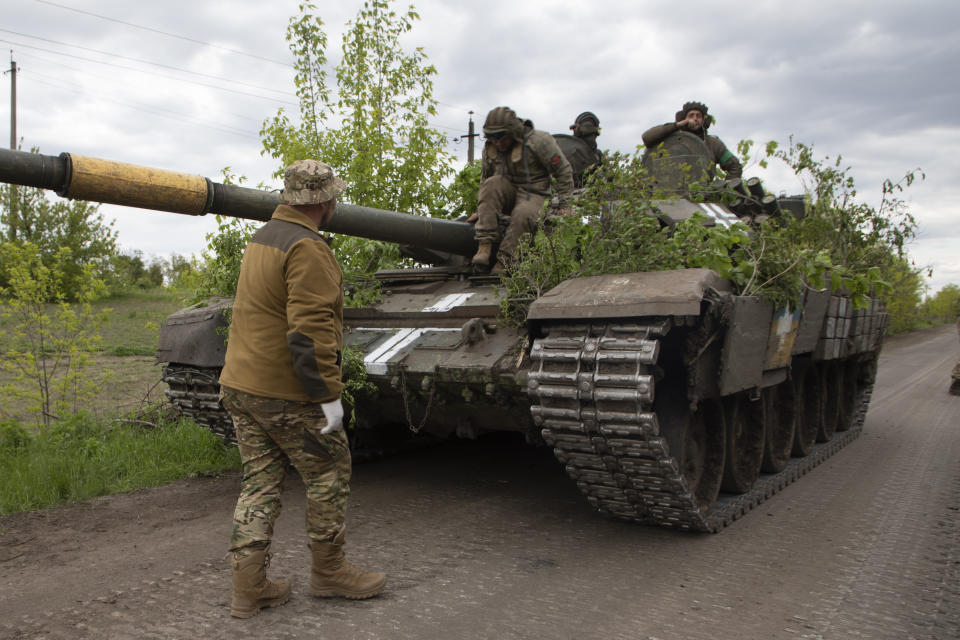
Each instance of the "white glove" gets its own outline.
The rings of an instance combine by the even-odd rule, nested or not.
[[[328,425],[321,429],[321,434],[327,434],[343,430],[343,424],[344,410],[340,399],[320,404]]]

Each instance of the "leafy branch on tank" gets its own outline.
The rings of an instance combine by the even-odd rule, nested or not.
[[[731,282],[739,295],[758,296],[778,307],[798,308],[807,289],[847,290],[857,309],[867,304],[867,296],[888,289],[882,273],[892,261],[903,260],[903,243],[915,234],[916,223],[894,195],[924,175],[915,169],[898,182],[884,181],[884,199],[879,209],[853,201],[856,191],[848,169],[836,162],[813,160],[812,148],[791,142],[789,150],[781,151],[776,143],[766,145],[762,167],[770,157],[788,164],[805,186],[805,215],[796,216],[787,211],[773,218],[759,215],[729,226],[705,226],[706,217],[698,214],[671,227],[657,221],[657,202],[666,198],[643,167],[640,154],[609,154],[574,202],[580,217],[548,218],[529,245],[522,247],[520,261],[505,279],[500,311],[508,323],[522,323],[528,303],[566,279],[594,275],[705,267]],[[692,201],[720,202],[729,205],[752,195],[736,183],[716,181],[688,184],[685,196]],[[748,141],[739,146],[746,156],[753,142]]]

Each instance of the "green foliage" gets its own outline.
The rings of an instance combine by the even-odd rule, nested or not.
[[[236,218],[229,218],[217,215],[218,232],[206,234],[207,247],[202,254],[202,262],[196,269],[196,284],[194,296],[195,301],[207,300],[211,297],[233,297],[236,292],[244,249],[255,231],[254,225]]]
[[[906,256],[905,247],[916,235],[916,221],[899,196],[918,179],[923,180],[926,175],[919,169],[909,170],[899,181],[883,180],[880,204],[874,207],[857,199],[857,189],[849,167],[844,165],[842,158],[817,160],[811,146],[794,142],[792,138],[784,150],[774,143],[767,144],[766,155],[786,163],[800,179],[805,189],[808,201],[807,214],[802,223],[791,227],[796,243],[813,247],[829,255],[832,263],[831,280],[833,288],[851,288],[857,300],[870,293],[884,300],[891,315],[891,332],[914,328],[919,317],[917,309],[924,288],[921,272]]]
[[[960,286],[953,284],[947,284],[933,296],[926,299],[922,307],[923,316],[933,323],[953,323],[960,317]]]
[[[282,161],[283,166],[307,157],[321,159],[333,166],[348,186],[343,198],[355,204],[411,213],[426,213],[443,194],[442,181],[450,172],[443,134],[429,127],[427,119],[437,111],[432,78],[436,73],[421,47],[407,54],[399,42],[419,17],[412,7],[404,14],[391,10],[386,0],[368,0],[347,27],[342,46],[342,59],[336,70],[338,100],[334,101],[326,84],[326,39],[322,20],[311,13],[317,8],[309,3],[300,4],[300,15],[290,19],[287,38],[295,58],[297,94],[300,100],[300,122],[295,126],[283,110],[263,124],[262,133],[264,152]],[[325,129],[327,120],[340,126]]]
[[[281,161],[281,168],[303,158],[317,158],[329,163],[346,183],[343,200],[359,205],[417,214],[430,213],[444,197],[443,179],[451,172],[443,135],[428,125],[428,117],[437,113],[432,81],[436,71],[420,47],[406,53],[400,38],[410,31],[418,16],[412,7],[402,14],[392,10],[388,1],[368,0],[346,28],[340,64],[336,68],[336,99],[327,85],[326,58],[327,38],[314,4],[304,2],[288,24],[287,39],[295,59],[295,83],[300,105],[296,123],[283,109],[264,123],[261,132],[263,152]],[[369,274],[378,269],[397,268],[401,258],[394,245],[364,239],[337,237],[331,242],[345,275],[348,294],[347,304],[355,306],[378,298],[379,291]]]
[[[118,294],[126,291],[138,289],[153,289],[162,287],[164,283],[165,261],[155,258],[148,264],[144,261],[143,253],[137,249],[129,253],[122,253],[112,256],[110,262],[111,276],[108,283],[111,294]]]
[[[195,259],[187,258],[175,253],[171,255],[169,262],[164,263],[163,273],[165,286],[172,290],[196,290],[199,285],[199,262]]]
[[[468,216],[477,211],[479,187],[482,175],[482,162],[476,159],[473,163],[468,164],[456,174],[451,184],[447,187],[445,199],[449,204],[447,217],[456,218],[464,215]]]
[[[367,397],[377,392],[376,386],[367,380],[367,375],[364,363],[364,350],[349,346],[345,346],[342,353],[342,365],[341,372],[344,388],[341,394],[341,399],[345,406],[345,412],[349,417],[345,424],[349,427],[355,424],[356,416],[357,397]]]
[[[922,285],[918,273],[903,256],[904,243],[913,236],[916,222],[894,195],[913,182],[913,171],[898,183],[884,182],[882,206],[877,210],[853,200],[855,193],[852,177],[839,164],[814,161],[810,147],[794,145],[784,153],[772,142],[765,150],[786,163],[809,182],[807,215],[799,220],[787,215],[754,225],[706,226],[698,214],[669,228],[656,219],[656,199],[661,198],[642,166],[639,154],[609,156],[574,203],[579,216],[548,220],[530,243],[520,247],[520,259],[505,279],[507,291],[501,310],[515,321],[523,319],[523,304],[570,277],[688,268],[710,268],[732,283],[738,294],[763,297],[779,308],[787,304],[796,309],[808,287],[849,291],[858,307],[866,302],[866,297],[888,289],[887,308],[909,323],[907,309],[916,309]],[[727,195],[710,186],[699,195],[722,199]],[[741,150],[746,157],[752,143],[743,143]]]
[[[897,258],[883,269],[886,288],[882,297],[886,305],[886,310],[890,315],[890,322],[888,333],[895,334],[912,330],[921,326],[923,321],[921,310],[922,294],[925,286],[920,272],[916,269],[904,258]]]
[[[401,263],[401,256],[398,244],[369,240],[347,236],[339,236],[333,240],[332,245],[337,253],[340,265],[343,272],[345,293],[345,306],[358,308],[369,306],[379,301],[381,294],[379,283],[373,275],[376,270],[399,267]]]
[[[237,447],[227,445],[208,430],[186,420],[172,421],[153,416],[150,421],[143,419],[104,421],[82,412],[65,417],[48,428],[32,433],[11,421],[0,422],[0,514],[43,508],[66,502],[83,500],[98,496],[155,486],[180,478],[240,468]]]
[[[13,454],[25,448],[31,444],[33,438],[30,432],[14,420],[10,419],[0,420],[0,457]]]
[[[63,265],[72,264],[70,249],[63,247],[54,254],[52,266],[48,266],[38,246],[28,242],[0,244],[0,260],[7,265],[9,283],[0,289],[0,296],[6,299],[2,311],[3,326],[0,330],[0,342],[7,347],[0,361],[0,371],[7,381],[0,385],[0,392],[10,398],[19,398],[26,401],[39,421],[48,424],[57,412],[75,409],[85,399],[96,392],[84,374],[89,361],[89,354],[99,342],[98,329],[107,316],[93,311],[91,301],[100,295],[104,288],[103,282],[95,277],[92,265],[87,265],[77,275]],[[74,303],[67,303],[68,289]]]
[[[0,225],[3,229],[1,244],[25,245],[29,243],[36,248],[44,265],[49,269],[57,268],[60,291],[65,300],[78,300],[78,292],[89,271],[102,280],[108,281],[112,275],[111,262],[117,251],[116,232],[98,211],[97,205],[81,201],[51,201],[44,190],[0,184]],[[10,279],[9,262],[0,261],[0,286],[8,285]],[[14,207],[17,214],[11,215],[11,194],[16,194]]]

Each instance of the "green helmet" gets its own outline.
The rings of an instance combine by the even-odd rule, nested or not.
[[[577,137],[596,136],[600,134],[599,120],[594,113],[588,111],[580,114],[576,117],[574,124],[569,127],[573,132],[573,135]]]
[[[518,141],[522,141],[523,137],[523,123],[517,116],[513,110],[505,106],[493,108],[488,114],[483,126],[483,132],[487,136],[505,132],[509,134]]]

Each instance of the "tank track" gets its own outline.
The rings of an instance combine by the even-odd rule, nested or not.
[[[219,402],[219,378],[220,368],[207,368],[171,363],[163,368],[162,380],[168,387],[164,392],[178,415],[189,418],[219,436],[228,444],[237,444],[232,418]],[[351,434],[351,454],[353,463],[364,463],[378,460],[405,449],[403,445],[395,445],[391,447],[357,444]],[[434,444],[434,439],[422,438],[415,442],[407,443],[406,449],[417,448]]]
[[[713,505],[698,505],[678,462],[671,454],[653,406],[655,384],[666,384],[657,363],[661,340],[671,328],[669,319],[644,324],[560,325],[547,328],[546,336],[533,342],[528,387],[534,421],[569,475],[595,508],[619,519],[642,524],[654,524],[686,530],[716,533],[838,451],[860,435],[873,387],[875,368],[869,370],[868,380],[862,381],[848,430],[838,431],[829,442],[815,445],[809,456],[793,458],[779,474],[761,474],[749,492],[739,495],[722,495]]]
[[[162,381],[169,387],[164,392],[179,415],[189,418],[221,437],[225,442],[236,444],[236,438],[231,418],[219,403],[219,368],[211,368],[193,367],[176,364],[171,364],[163,367]]]

